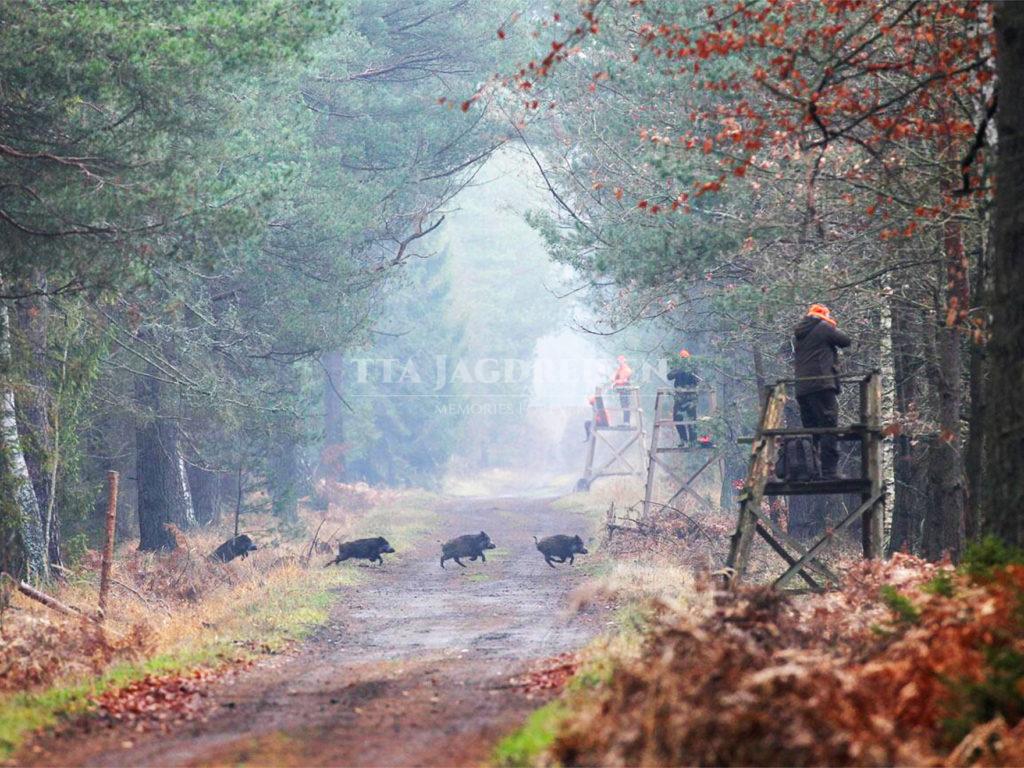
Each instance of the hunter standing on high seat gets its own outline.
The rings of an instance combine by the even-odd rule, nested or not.
[[[629,388],[632,374],[632,370],[628,364],[625,356],[620,355],[617,359],[619,364],[613,378],[612,385],[618,390],[623,413],[622,422],[622,426],[628,426],[630,422],[631,407],[632,403],[631,393]]]
[[[835,428],[838,424],[838,407],[837,396],[840,391],[838,349],[850,346],[851,340],[839,330],[827,307],[820,304],[813,304],[795,329],[795,360],[796,394],[803,426],[808,428],[825,427]],[[820,452],[823,479],[835,479],[837,475],[838,453],[836,436],[832,435],[814,436],[814,441]]]
[[[672,382],[675,389],[673,396],[673,421],[695,422],[697,417],[697,394],[694,390],[698,385],[699,379],[696,373],[696,362],[687,349],[682,349],[679,353],[679,360],[669,372],[667,378]],[[692,446],[696,436],[696,424],[676,424],[681,446]]]

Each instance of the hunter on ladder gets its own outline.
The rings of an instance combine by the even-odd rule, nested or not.
[[[834,428],[838,425],[838,405],[837,396],[840,390],[838,349],[849,347],[852,340],[839,330],[828,308],[821,304],[813,304],[794,330],[796,394],[803,426],[807,428],[825,427]],[[814,435],[814,445],[820,453],[822,479],[837,479],[838,452],[837,440],[834,435]]]
[[[699,378],[696,373],[696,362],[686,348],[680,350],[678,360],[675,365],[668,373],[667,378],[673,383],[673,415],[681,447],[692,447],[696,438],[697,400],[696,389],[699,383]]]

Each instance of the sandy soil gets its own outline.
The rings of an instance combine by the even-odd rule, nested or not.
[[[532,536],[562,532],[590,534],[589,521],[539,499],[492,498],[452,500],[445,505],[437,539],[485,529],[498,547],[485,563],[469,563],[466,570],[449,561],[441,571],[438,544],[432,540],[381,569],[367,569],[368,582],[356,588],[340,590],[330,623],[299,648],[211,686],[204,701],[205,721],[183,725],[167,734],[131,733],[122,728],[75,729],[39,740],[26,761],[38,764],[134,766],[227,765],[350,765],[354,766],[475,765],[485,762],[495,742],[542,702],[509,685],[509,678],[527,668],[530,662],[582,646],[602,628],[600,615],[567,615],[568,595],[587,578],[581,567],[550,569],[533,547]]]

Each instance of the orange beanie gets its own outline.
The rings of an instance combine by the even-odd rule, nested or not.
[[[691,357],[691,355],[685,348],[679,351],[679,357],[685,359]]]
[[[829,308],[822,304],[812,304],[809,308],[807,314],[809,316],[818,318],[834,326],[836,325],[836,321],[832,318]]]

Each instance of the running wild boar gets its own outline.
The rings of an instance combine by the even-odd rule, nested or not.
[[[463,568],[467,567],[460,560],[464,557],[474,561],[479,557],[482,561],[487,562],[483,551],[496,548],[487,534],[482,531],[478,534],[469,534],[457,537],[447,542],[442,545],[442,556],[440,562],[442,569],[446,560],[452,559]]]
[[[560,563],[565,563],[567,559],[571,566],[574,562],[574,555],[579,554],[588,554],[588,550],[584,546],[583,541],[579,535],[572,536],[561,534],[547,537],[539,540],[534,536],[537,548],[541,553],[549,567],[555,568],[552,560],[556,560]]]
[[[335,559],[325,564],[325,568],[331,565],[340,563],[349,559],[363,559],[383,565],[382,553],[394,553],[395,551],[384,537],[374,537],[339,543],[338,554]]]
[[[210,557],[215,560],[226,563],[238,557],[243,559],[247,558],[249,552],[257,550],[256,546],[248,535],[242,534],[227,540],[223,543],[212,553]]]

